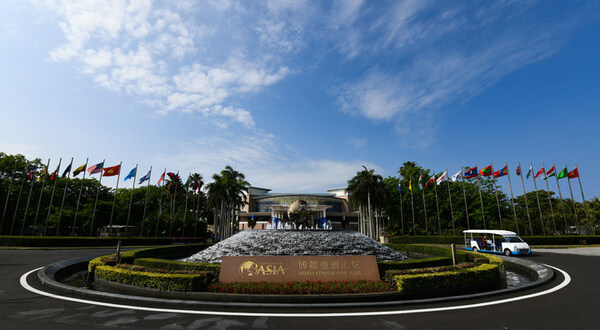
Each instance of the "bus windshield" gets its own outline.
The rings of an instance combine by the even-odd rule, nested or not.
[[[511,243],[515,243],[522,242],[524,241],[519,237],[517,236],[505,236],[506,240]]]

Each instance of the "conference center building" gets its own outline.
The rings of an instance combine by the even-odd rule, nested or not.
[[[251,187],[244,194],[245,205],[238,213],[239,231],[254,229],[282,229],[289,228],[288,216],[287,212],[291,204],[298,200],[306,201],[313,220],[313,228],[348,229],[358,229],[358,212],[353,210],[350,206],[345,188],[328,189],[325,193],[272,193],[270,189]],[[249,224],[256,223],[252,229]]]

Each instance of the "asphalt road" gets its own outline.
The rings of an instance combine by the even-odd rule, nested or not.
[[[68,329],[123,328],[208,329],[301,329],[305,330],[324,329],[487,329],[592,329],[600,327],[600,257],[593,251],[587,255],[566,254],[545,251],[536,253],[530,260],[551,265],[567,271],[572,278],[571,283],[563,289],[547,295],[493,306],[423,313],[379,316],[325,317],[284,318],[278,317],[240,317],[143,311],[99,306],[60,300],[35,294],[24,289],[19,283],[19,278],[27,271],[58,261],[81,256],[93,256],[114,252],[110,250],[0,250],[0,329]],[[555,280],[544,286],[515,294],[483,299],[428,305],[370,309],[348,309],[344,311],[355,312],[378,310],[389,311],[471,304],[544,291],[562,282],[563,278],[560,274]],[[35,287],[48,290],[37,283],[35,274],[29,277],[29,282]],[[327,313],[341,310],[311,310],[316,313]],[[281,310],[264,310],[271,313],[285,312]]]

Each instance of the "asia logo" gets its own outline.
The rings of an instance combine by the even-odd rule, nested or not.
[[[285,275],[285,270],[281,264],[269,263],[264,263],[258,264],[254,262],[249,260],[241,263],[239,269],[240,276],[245,277],[250,277],[260,275],[270,276],[271,275]]]

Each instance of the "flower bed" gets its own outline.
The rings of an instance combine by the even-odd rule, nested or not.
[[[270,282],[248,283],[237,282],[227,283],[214,283],[208,286],[208,292],[247,294],[343,294],[367,293],[388,292],[396,291],[394,287],[385,282],[367,281],[358,281],[356,282]]]

